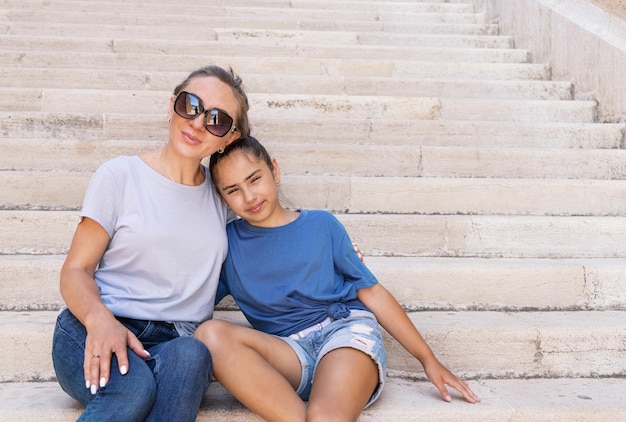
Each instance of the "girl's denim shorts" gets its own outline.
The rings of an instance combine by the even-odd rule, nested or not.
[[[329,352],[335,349],[347,347],[356,349],[370,356],[377,365],[379,374],[379,384],[367,403],[365,408],[371,405],[381,395],[386,375],[387,355],[385,350],[379,325],[374,315],[370,311],[352,310],[348,317],[333,321],[319,330],[311,332],[302,338],[298,339],[287,337],[279,337],[290,345],[297,355],[301,363],[302,369],[301,383],[295,392],[304,400],[308,400],[311,391],[315,368],[322,358]]]

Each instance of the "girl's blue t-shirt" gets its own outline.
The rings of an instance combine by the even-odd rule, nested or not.
[[[264,332],[281,336],[291,335],[324,320],[329,316],[342,317],[342,310],[353,309],[368,310],[357,298],[357,290],[370,287],[377,283],[377,279],[359,259],[345,228],[331,213],[324,211],[301,210],[297,219],[287,225],[273,228],[262,228],[251,225],[241,218],[228,224],[227,231],[229,250],[222,269],[216,302],[230,294],[253,327]]]

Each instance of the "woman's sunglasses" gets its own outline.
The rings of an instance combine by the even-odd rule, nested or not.
[[[204,125],[208,132],[218,137],[224,137],[231,129],[236,132],[236,127],[233,126],[233,119],[223,110],[215,108],[209,110],[205,110],[201,99],[195,95],[186,91],[182,91],[176,98],[174,105],[174,111],[181,117],[185,119],[191,120],[204,113]]]

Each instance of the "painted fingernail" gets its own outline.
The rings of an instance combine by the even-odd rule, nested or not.
[[[85,380],[85,385],[88,390],[90,387],[90,382],[89,380]]]
[[[444,397],[444,399],[446,402],[450,402],[451,400],[451,396],[448,395]]]
[[[103,376],[100,380],[100,387],[102,388],[106,386],[106,380]]]
[[[120,372],[122,375],[126,375],[127,371],[127,367],[124,365],[123,364],[120,368]]]
[[[95,395],[97,391],[97,387],[94,383],[92,386],[91,384],[90,390],[92,395]]]

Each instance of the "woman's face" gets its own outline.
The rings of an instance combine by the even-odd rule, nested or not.
[[[171,121],[170,126],[170,142],[179,154],[188,158],[199,159],[205,158],[239,138],[239,132],[229,131],[224,137],[219,137],[210,133],[205,126],[205,115],[201,114],[192,119],[185,119],[173,111],[174,104],[176,97],[172,96],[170,102],[169,117]],[[223,110],[233,119],[235,126],[238,119],[238,103],[232,88],[215,77],[207,76],[193,78],[183,90],[193,94],[200,99],[205,110],[216,108]]]

